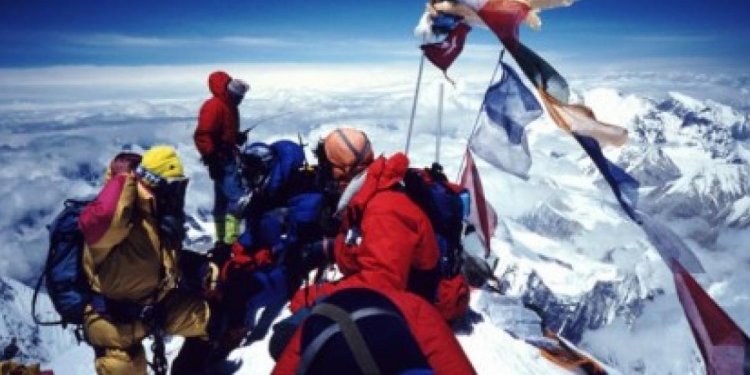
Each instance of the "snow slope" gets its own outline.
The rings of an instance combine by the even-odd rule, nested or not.
[[[669,273],[641,230],[626,218],[581,148],[544,117],[528,129],[533,163],[528,181],[519,180],[478,161],[487,196],[503,221],[492,243],[494,253],[490,262],[508,297],[544,311],[542,322],[623,373],[702,373],[702,364],[677,300]],[[0,82],[6,82],[16,95],[0,94],[0,192],[6,199],[0,219],[0,276],[13,297],[3,300],[0,333],[38,338],[38,345],[25,348],[29,359],[41,360],[62,373],[89,373],[92,354],[87,347],[74,347],[71,335],[30,325],[26,297],[30,295],[12,278],[30,286],[41,269],[46,245],[46,228],[65,198],[96,194],[108,158],[123,148],[140,151],[156,143],[171,143],[179,149],[191,179],[186,210],[191,217],[189,247],[200,250],[210,246],[211,184],[199,162],[191,140],[197,109],[206,94],[202,80],[211,67],[186,67],[174,73],[152,68],[48,69],[34,72],[0,71]],[[744,329],[750,332],[750,276],[744,271],[750,263],[750,254],[745,249],[748,237],[748,114],[715,101],[673,92],[656,97],[588,84],[574,96],[593,108],[599,119],[628,127],[631,141],[625,148],[604,150],[608,157],[642,180],[640,208],[666,221],[694,250],[708,271],[698,280]],[[389,154],[404,147],[413,87],[413,67],[338,68],[267,65],[227,67],[252,81],[254,90],[241,107],[244,126],[262,122],[250,137],[267,141],[283,138],[296,139],[298,134],[310,145],[338,125],[358,126],[369,133],[378,152]],[[474,298],[473,307],[484,319],[458,338],[481,372],[546,373],[552,371],[531,346],[507,333],[526,326],[527,321],[499,321]],[[458,70],[456,87],[446,86],[443,150],[441,157],[449,176],[455,176],[488,76]],[[410,156],[415,165],[430,164],[434,155],[434,125],[439,74],[426,71]],[[234,353],[232,358],[243,361],[240,373],[265,373],[271,365],[262,342]],[[169,346],[173,352],[181,342],[175,339]],[[26,78],[35,85],[18,86]],[[149,77],[129,80],[122,77]]]

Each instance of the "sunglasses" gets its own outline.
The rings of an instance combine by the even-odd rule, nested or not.
[[[154,173],[140,165],[135,169],[136,176],[137,175],[151,185],[157,187],[167,183],[186,181],[190,180],[186,177],[172,177],[166,178],[158,175]]]

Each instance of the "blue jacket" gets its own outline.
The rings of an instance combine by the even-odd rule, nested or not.
[[[269,174],[269,179],[265,187],[254,195],[246,213],[246,229],[238,241],[249,251],[261,248],[271,249],[275,255],[281,252],[315,239],[321,234],[318,225],[323,206],[323,194],[316,189],[304,171],[305,156],[301,146],[294,142],[282,139],[269,145],[275,155]]]

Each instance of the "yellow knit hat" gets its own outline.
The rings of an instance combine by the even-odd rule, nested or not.
[[[174,148],[166,145],[158,145],[151,148],[143,154],[140,166],[150,172],[164,178],[171,178],[184,177],[183,166],[181,161]]]

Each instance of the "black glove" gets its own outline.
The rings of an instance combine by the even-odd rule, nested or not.
[[[207,256],[208,260],[214,263],[221,269],[227,261],[231,258],[232,254],[231,245],[221,242],[216,244],[213,248],[208,251]]]
[[[247,142],[248,136],[248,130],[244,130],[246,131],[239,131],[237,134],[237,145],[240,146],[241,146]]]
[[[206,255],[194,251],[183,249],[180,253],[178,259],[178,264],[181,275],[179,282],[179,288],[195,293],[203,293],[203,279],[204,281],[207,267],[208,259]]]
[[[323,239],[303,246],[297,251],[288,251],[283,261],[289,270],[289,274],[298,277],[305,277],[311,271],[317,268],[323,267],[333,261],[333,240],[329,238],[323,238]]]
[[[165,215],[160,218],[159,225],[161,237],[161,241],[165,243],[170,249],[181,249],[183,240],[184,240],[186,233],[184,225],[184,219],[177,216],[169,215]]]
[[[223,163],[221,159],[218,155],[214,153],[214,154],[207,155],[203,157],[203,163],[207,166],[209,173],[210,178],[213,180],[219,180],[223,178],[224,172]]]

